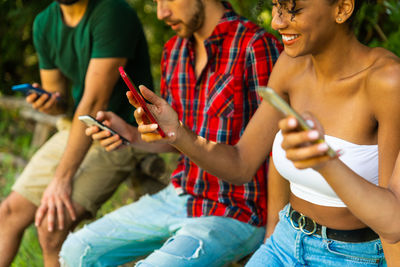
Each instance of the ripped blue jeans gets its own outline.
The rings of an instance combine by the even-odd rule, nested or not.
[[[178,196],[171,185],[154,195],[145,195],[136,202],[121,208],[86,226],[75,233],[69,235],[62,247],[60,254],[60,263],[64,266],[74,267],[83,266],[117,266],[149,255],[135,265],[141,267],[152,266],[161,267],[166,266],[170,267],[189,266],[222,266],[232,261],[237,260],[252,252],[261,245],[264,235],[264,227],[255,227],[231,218],[212,216],[193,218],[187,217],[186,205],[188,196]]]

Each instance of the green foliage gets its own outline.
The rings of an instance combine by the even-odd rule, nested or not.
[[[400,2],[397,0],[386,0],[379,4],[365,3],[361,8],[357,18],[357,26],[355,30],[360,41],[372,47],[383,47],[391,51],[400,56]]]
[[[33,124],[32,124],[21,119],[17,111],[7,111],[0,110],[0,152],[13,154],[21,156],[27,158],[29,155],[29,145],[31,141],[33,129]]]
[[[388,32],[388,37],[386,41],[384,42],[383,47],[384,47],[394,52],[399,56],[400,56],[400,26],[399,28],[400,22],[400,1],[396,0],[392,0],[388,1],[384,1],[384,5],[386,8],[387,19],[387,23],[384,28],[384,32]],[[390,29],[396,29],[397,28],[398,29],[394,31]]]
[[[151,70],[153,75],[155,88],[159,88],[160,66],[161,55],[162,51],[163,45],[167,40],[173,36],[172,30],[168,27],[161,21],[157,20],[157,9],[156,5],[153,1],[145,0],[127,0],[136,11],[142,23],[145,33],[146,37],[149,47],[149,52],[152,66]]]
[[[15,180],[15,176],[20,170],[19,168],[15,167],[13,163],[13,159],[11,155],[5,155],[1,163],[0,168],[0,201],[11,192],[12,183],[8,182],[10,181],[14,181]]]
[[[18,255],[14,260],[11,267],[43,267],[43,258],[40,246],[38,241],[37,232],[34,226],[30,226],[25,232],[21,244]]]
[[[272,19],[271,13],[272,5],[272,1],[258,0],[250,0],[246,1],[236,0],[232,0],[228,2],[230,2],[236,12],[265,28],[269,32],[278,35],[277,32],[272,29],[270,24]]]
[[[16,178],[22,170],[22,167],[16,166],[14,160],[13,156],[19,156],[26,159],[30,156],[29,146],[32,136],[33,125],[29,123],[20,120],[17,111],[10,111],[0,110],[0,153],[2,153],[4,157],[0,164],[0,201],[4,198],[11,192],[11,188]],[[25,232],[18,255],[14,261],[11,267],[43,267],[41,250],[37,238],[37,234],[34,227],[30,227]]]
[[[10,86],[16,83],[39,81],[37,66],[37,59],[32,42],[32,25],[34,17],[47,5],[51,2],[51,0],[39,1],[13,0],[1,0],[0,3],[0,64],[0,86],[1,90],[8,94],[10,93]]]

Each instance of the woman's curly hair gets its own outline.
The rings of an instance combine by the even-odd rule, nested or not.
[[[278,8],[278,14],[282,14],[282,8],[285,8],[288,13],[291,14],[293,20],[295,16],[300,10],[296,8],[296,0],[277,0]],[[348,22],[351,28],[354,26],[354,19],[361,5],[362,1],[360,0],[355,0],[355,3],[354,10],[351,16],[348,20]],[[325,0],[327,1],[331,4],[335,4],[338,0]],[[366,1],[364,0],[364,2],[373,2],[371,1]]]

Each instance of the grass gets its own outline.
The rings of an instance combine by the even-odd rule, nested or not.
[[[32,138],[33,124],[19,119],[18,111],[0,110],[0,153],[2,153],[2,159],[0,165],[0,200],[4,199],[11,191],[11,188],[16,178],[23,169],[24,168],[15,163],[15,157],[20,157],[23,159],[27,159],[33,151],[30,151],[30,142]],[[24,235],[19,252],[12,265],[12,267],[39,267],[43,266],[41,251],[37,238],[37,234],[34,226],[27,229]]]

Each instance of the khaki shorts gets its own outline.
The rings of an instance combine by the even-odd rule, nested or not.
[[[137,150],[130,147],[126,147],[110,152],[108,152],[96,142],[94,142],[75,175],[73,181],[72,200],[81,205],[94,216],[101,205],[104,202],[112,195],[122,181],[124,181],[133,170],[139,161],[149,153]],[[64,152],[68,140],[69,130],[63,130],[58,132],[41,147],[32,158],[14,185],[12,189],[36,205],[39,206],[43,192],[53,178],[55,171]]]

